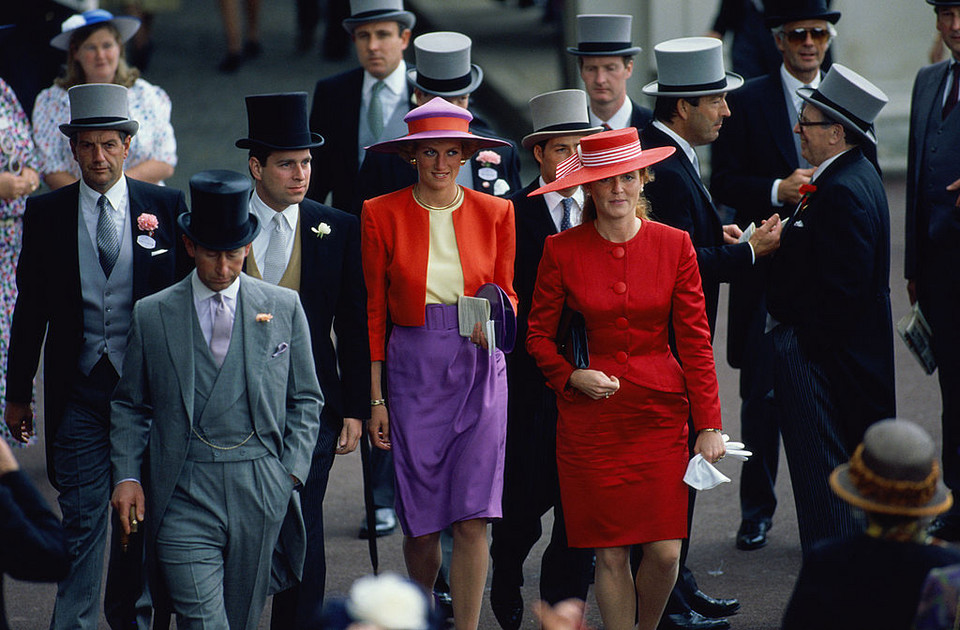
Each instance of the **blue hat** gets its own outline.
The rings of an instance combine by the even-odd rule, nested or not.
[[[101,9],[96,9],[73,15],[61,24],[61,33],[51,39],[50,46],[65,51],[69,50],[69,41],[75,31],[81,28],[98,24],[112,23],[119,30],[121,44],[126,43],[137,31],[140,27],[141,23],[138,18],[127,16],[114,16],[108,11]]]

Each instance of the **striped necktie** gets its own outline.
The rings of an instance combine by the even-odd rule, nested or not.
[[[110,215],[110,206],[109,201],[105,195],[101,195],[98,200],[97,243],[100,264],[106,277],[110,276],[118,258],[120,249],[120,243],[114,219]]]

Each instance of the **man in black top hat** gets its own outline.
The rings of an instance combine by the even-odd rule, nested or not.
[[[356,448],[365,419],[369,418],[370,366],[366,320],[366,299],[361,267],[359,222],[355,216],[304,198],[312,174],[311,149],[323,145],[323,138],[310,133],[307,123],[306,92],[247,96],[249,136],[237,141],[237,147],[249,149],[249,168],[256,185],[248,207],[264,228],[252,242],[251,255],[246,258],[246,274],[298,291],[308,321],[316,373],[326,400],[320,418],[320,432],[301,500],[307,534],[307,555],[301,584],[274,597],[272,608],[272,627],[283,630],[313,627],[321,612],[326,577],[322,504],[334,455],[346,455]],[[337,334],[335,346],[330,332]]]
[[[48,477],[57,489],[71,556],[70,574],[59,584],[51,628],[97,628],[110,490],[109,398],[120,375],[133,302],[167,286],[186,273],[189,263],[178,242],[175,216],[186,208],[183,193],[124,177],[123,163],[139,123],[129,119],[126,87],[109,84],[89,84],[70,88],[71,121],[59,128],[68,136],[82,179],[55,192],[28,199],[23,230],[23,243],[17,271],[19,293],[13,316],[7,368],[5,422],[15,438],[26,442],[33,433],[33,379],[44,347],[44,417]],[[150,609],[135,608],[143,586],[138,538],[134,538],[127,553],[122,553],[118,528],[114,527],[104,606],[106,618],[114,629],[149,622]]]
[[[306,546],[298,489],[307,478],[316,445],[322,399],[311,350],[309,328],[298,294],[240,273],[260,223],[249,210],[250,183],[244,175],[229,171],[205,171],[190,178],[192,209],[178,218],[188,253],[195,259],[196,271],[178,283],[135,304],[123,373],[111,402],[111,462],[116,485],[111,499],[124,531],[129,532],[132,519],[145,522],[148,563],[155,569],[152,593],[167,588],[181,628],[256,628],[269,590],[287,588],[301,576]]]
[[[735,209],[735,221],[742,230],[760,223],[776,213],[790,214],[800,200],[799,186],[808,183],[814,169],[801,155],[799,137],[792,132],[802,101],[795,91],[802,86],[819,87],[822,74],[821,67],[841,13],[827,10],[824,0],[789,2],[766,0],[766,27],[774,30],[773,39],[783,58],[777,71],[751,80],[727,97],[731,114],[712,149],[711,191],[716,201]],[[740,488],[741,521],[735,545],[745,551],[764,547],[777,503],[774,487],[777,473],[780,445],[774,403],[769,338],[763,335],[766,313],[763,289],[766,265],[760,264],[756,272],[733,280],[730,289],[727,352],[729,365],[740,369],[741,421],[742,439],[754,455],[743,465]]]

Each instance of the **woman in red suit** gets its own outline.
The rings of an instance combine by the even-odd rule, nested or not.
[[[605,629],[631,630],[637,617],[640,630],[656,628],[677,575],[681,539],[686,536],[687,490],[682,480],[688,460],[687,420],[691,413],[698,432],[695,450],[713,463],[724,455],[717,381],[695,250],[687,233],[649,220],[642,187],[651,179],[647,167],[673,153],[673,148],[642,150],[634,127],[583,137],[579,153],[558,166],[558,179],[532,194],[583,184],[587,194],[582,225],[547,238],[529,317],[527,347],[558,396],[557,460],[570,546],[596,548],[595,590]],[[564,304],[584,315],[588,337],[589,369],[576,369],[557,351],[556,332]],[[643,558],[634,581],[630,573],[629,548],[636,543],[643,547]],[[675,336],[675,355],[668,340],[671,328]]]
[[[467,130],[472,114],[438,97],[407,114],[408,135],[372,146],[370,150],[398,153],[418,169],[418,184],[365,202],[362,213],[361,251],[368,298],[368,323],[372,365],[370,437],[377,448],[393,450],[396,485],[396,511],[404,533],[404,557],[409,575],[429,593],[440,569],[440,532],[452,525],[453,535],[450,581],[456,630],[472,630],[478,625],[488,563],[487,520],[501,516],[507,400],[505,361],[500,349],[490,354],[478,323],[470,338],[459,335],[457,302],[460,296],[473,296],[484,283],[496,283],[516,307],[513,285],[515,230],[512,202],[460,187],[455,181],[461,164],[480,148],[504,145],[503,141],[476,136]],[[385,402],[381,382],[384,361],[389,379],[389,400]],[[387,340],[387,317],[394,325]]]

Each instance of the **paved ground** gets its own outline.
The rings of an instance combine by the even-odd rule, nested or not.
[[[174,123],[179,143],[180,165],[168,184],[186,190],[189,175],[206,168],[246,169],[245,152],[234,147],[235,140],[246,135],[243,94],[312,89],[316,79],[351,67],[354,61],[328,63],[315,54],[293,55],[293,1],[263,3],[265,54],[230,77],[216,74],[214,67],[222,56],[220,27],[214,3],[187,1],[178,13],[158,16],[156,55],[145,77],[167,89],[174,103]],[[794,509],[785,465],[778,486],[781,503],[768,547],[748,554],[734,549],[734,533],[739,521],[736,462],[726,461],[720,467],[735,481],[700,495],[689,563],[706,593],[740,597],[744,611],[732,619],[734,629],[768,630],[776,628],[799,568],[799,546]],[[552,30],[539,24],[536,11],[520,11],[489,0],[406,0],[434,27],[465,30],[475,38],[475,61],[483,65],[490,90],[479,95],[481,110],[504,134],[518,138],[529,131],[524,111],[526,98],[560,86],[556,60],[560,55]],[[362,511],[359,477],[359,458],[355,453],[336,462],[327,496],[328,594],[343,594],[355,578],[369,571],[365,542],[355,538]],[[897,370],[900,414],[919,422],[938,437],[939,396],[935,380],[925,377],[897,340]],[[47,627],[55,588],[6,581],[6,605],[12,628],[39,630]],[[893,231],[893,299],[895,319],[906,313],[907,303],[900,271],[903,249],[903,185],[899,180],[888,183]],[[725,365],[725,310],[721,304],[717,357],[725,424],[730,435],[739,436],[737,374]],[[23,463],[53,503],[55,496],[44,478],[41,444],[20,452]],[[381,539],[381,569],[403,572],[399,535]],[[540,545],[526,566],[526,600],[535,597]],[[487,604],[481,618],[481,630],[494,630],[497,626]],[[592,600],[590,618],[594,626],[600,626]],[[524,628],[535,627],[528,614]],[[530,179],[534,172],[527,170],[524,179]]]

